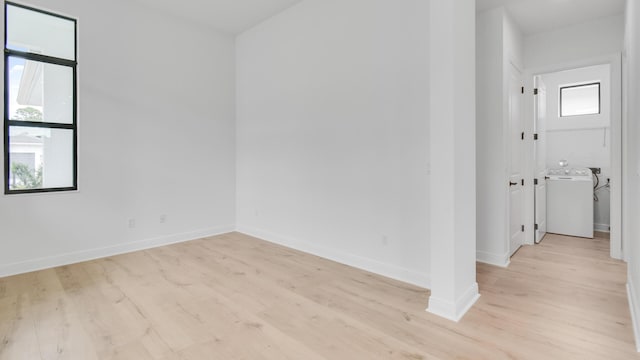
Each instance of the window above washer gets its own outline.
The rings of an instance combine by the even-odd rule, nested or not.
[[[560,117],[564,117],[590,115],[597,115],[601,113],[601,97],[600,82],[592,83],[576,85],[566,86],[560,88]]]

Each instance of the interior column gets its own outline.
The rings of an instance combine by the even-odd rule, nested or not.
[[[431,126],[430,130],[431,172],[432,176],[430,188],[431,260],[431,295],[427,311],[458,322],[479,297],[475,266],[476,254],[475,115],[475,0],[431,0],[430,19],[430,43],[431,53],[430,76],[431,85],[430,106]]]

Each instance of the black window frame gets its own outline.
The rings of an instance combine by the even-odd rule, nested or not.
[[[78,190],[78,129],[77,125],[78,111],[77,67],[78,53],[77,19],[9,1],[5,1],[4,32],[4,162],[5,166],[4,171],[5,195],[73,191]],[[9,132],[10,128],[15,126],[36,128],[73,130],[73,186],[67,187],[28,189],[10,189],[10,139]],[[68,67],[72,69],[73,93],[72,124],[67,124],[17,120],[10,120],[9,107],[10,102],[9,95],[10,80],[9,57]],[[74,23],[74,59],[70,60],[44,55],[14,50],[7,48],[7,32],[8,20],[7,9],[9,5],[70,21]]]
[[[602,87],[601,82],[589,82],[591,83],[586,83],[574,85],[560,87],[559,96],[560,96],[559,101],[559,106],[560,118],[565,118],[579,116],[585,116],[600,115],[602,112]],[[598,112],[594,113],[575,115],[563,115],[563,90],[567,89],[583,87],[592,86],[597,84],[598,88]]]

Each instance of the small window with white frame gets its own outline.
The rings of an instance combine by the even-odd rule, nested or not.
[[[11,2],[5,2],[5,27],[4,66],[5,73],[4,134],[5,194],[33,193],[77,190],[78,165],[77,161],[77,23],[75,19]]]
[[[601,84],[598,82],[583,84],[560,87],[560,117],[565,117],[591,115],[596,115],[601,113]]]

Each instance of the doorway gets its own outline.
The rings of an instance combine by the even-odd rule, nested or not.
[[[548,193],[547,178],[550,170],[561,173],[588,168],[594,179],[592,227],[595,232],[610,233],[611,258],[621,259],[623,255],[621,234],[622,186],[622,100],[621,55],[614,55],[609,57],[584,62],[580,64],[558,66],[534,72],[528,71],[526,77],[533,90],[532,100],[528,102],[529,126],[534,133],[533,140],[526,150],[532,166],[530,170],[534,180],[534,186],[527,200],[535,230],[528,234],[526,244],[540,243],[547,230],[554,232],[548,226],[551,214],[546,214]],[[572,96],[580,101],[587,101],[590,93],[600,95],[592,106],[572,114],[571,102]]]

